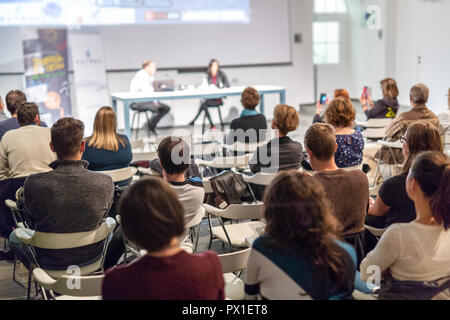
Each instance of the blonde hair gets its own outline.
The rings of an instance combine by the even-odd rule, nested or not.
[[[92,136],[87,139],[88,143],[88,146],[93,147],[99,149],[105,149],[109,151],[118,151],[119,147],[119,143],[123,148],[126,144],[125,140],[116,134],[116,128],[117,124],[116,115],[114,111],[111,107],[101,107],[98,111],[95,117],[94,124],[94,131]]]

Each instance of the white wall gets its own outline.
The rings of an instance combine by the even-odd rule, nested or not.
[[[284,86],[286,90],[286,102],[296,107],[301,103],[313,101],[312,29],[313,13],[313,0],[290,0],[290,24],[292,59],[292,65],[280,66],[238,68],[224,69],[233,85],[250,85],[263,84]],[[191,121],[199,106],[199,101],[193,100],[179,100],[167,102],[172,108],[176,125],[184,125]],[[135,72],[114,72],[106,74],[110,93],[128,91],[130,82]],[[203,75],[199,73],[191,73],[179,74],[175,71],[161,71],[156,78],[174,78],[178,84],[200,84]],[[8,91],[14,88],[23,89],[22,75],[0,75],[0,94],[3,98]],[[268,95],[265,99],[265,113],[270,119],[275,105],[279,103],[278,96]],[[241,110],[239,97],[227,98],[223,112],[223,116],[228,115],[229,110],[233,105]],[[303,37],[303,42],[299,44],[293,43],[294,33],[301,33]],[[119,126],[122,127],[122,114],[119,107]],[[249,44],[253,41],[264,41],[264,34],[259,39],[250,39]],[[72,93],[72,104],[76,107],[75,95]],[[212,117],[218,121],[217,113],[213,111]],[[73,84],[73,75],[69,75],[72,84]]]

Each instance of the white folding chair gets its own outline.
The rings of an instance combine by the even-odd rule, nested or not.
[[[245,182],[253,184],[260,185],[268,186],[276,176],[276,174],[266,173],[257,173],[251,176],[246,175],[242,175]]]
[[[195,162],[199,167],[209,168],[224,169],[236,168],[237,169],[243,169],[247,168],[250,160],[251,154],[246,154],[246,155],[234,157],[216,157],[210,161],[200,159],[196,159]]]
[[[186,224],[185,228],[189,230],[188,234],[181,244],[179,245],[182,246],[188,243],[188,239],[191,239],[193,244],[192,246],[194,254],[197,250],[198,242],[200,233],[200,229],[202,220],[206,217],[206,212],[204,208],[200,207],[194,214],[194,218],[188,223]],[[197,232],[194,230],[197,229]],[[194,237],[195,235],[195,239],[194,241]]]
[[[131,166],[129,167],[123,168],[115,170],[103,171],[97,171],[100,173],[108,175],[112,178],[114,183],[122,182],[130,179],[138,172],[137,168]]]
[[[26,246],[28,254],[30,257],[31,264],[29,271],[27,298],[30,299],[31,279],[31,274],[34,266],[39,267],[34,251],[29,247],[33,247],[52,250],[66,249],[70,249],[82,247],[97,243],[105,240],[104,250],[102,256],[98,260],[80,268],[80,275],[88,275],[98,271],[103,271],[103,266],[104,258],[109,241],[109,237],[112,233],[116,225],[116,221],[112,218],[108,217],[98,228],[92,231],[73,233],[45,233],[36,231],[26,228],[18,228],[13,231],[18,239]],[[59,278],[67,274],[67,270],[57,270],[43,269],[51,278]],[[45,299],[45,291],[42,290],[43,295]]]
[[[257,238],[264,230],[266,224],[258,220],[263,218],[263,203],[259,203],[255,204],[232,204],[223,210],[204,203],[203,206],[208,214],[208,220],[210,231],[210,236],[209,249],[211,249],[212,242],[214,239],[218,239],[225,243],[228,243],[232,249],[232,247],[247,247],[246,238],[249,237]],[[222,218],[234,220],[257,220],[259,221],[254,221],[238,223],[227,225],[223,223]],[[220,223],[220,226],[212,227],[211,216],[217,217]]]
[[[365,225],[365,228],[376,237],[379,238],[386,232],[387,228],[382,228],[384,229],[378,228],[377,228],[367,225]]]
[[[383,151],[383,147],[388,149],[394,161],[396,169],[401,169],[402,165],[402,163],[398,161],[395,155],[394,150],[395,149],[402,149],[402,143],[399,141],[394,142],[390,142],[383,140],[378,140],[376,143],[382,147],[379,152],[379,155],[376,160],[377,160],[377,166],[375,175],[371,187],[375,187],[377,181],[378,175],[380,172],[382,163],[381,159],[383,154],[382,149]],[[392,175],[392,171],[391,169],[391,173]]]
[[[393,122],[393,118],[383,118],[379,119],[369,119],[368,121],[364,122],[357,122],[356,124],[365,128],[385,128],[389,127],[392,123]]]
[[[238,141],[234,142],[234,143],[229,145],[225,144],[222,145],[222,147],[232,152],[243,153],[254,153],[259,147],[268,143],[268,139],[267,141],[264,141],[256,143],[246,143]]]
[[[156,159],[157,159],[158,156],[156,151],[144,152],[137,152],[133,151],[133,155],[132,162],[143,161],[150,161]]]
[[[105,275],[80,276],[76,275],[64,275],[59,278],[55,279],[49,276],[46,271],[40,268],[35,268],[33,271],[33,277],[43,289],[60,294],[57,296],[53,295],[54,300],[101,300],[102,290],[102,283]]]
[[[383,139],[386,137],[385,133],[386,129],[383,127],[379,128],[368,128],[364,131],[362,133],[363,137],[370,140],[374,140]]]
[[[225,285],[225,296],[227,300],[243,300],[245,297],[244,283],[239,277],[241,273],[246,267],[251,248],[249,248],[241,251],[225,254],[218,255],[221,262]]]

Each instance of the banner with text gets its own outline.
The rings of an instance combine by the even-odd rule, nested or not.
[[[50,126],[60,118],[71,116],[70,87],[68,77],[67,50],[67,29],[54,29],[32,28],[27,27],[21,29],[24,55],[25,77],[25,83],[28,100],[37,103],[39,107],[41,115],[41,120],[45,122]]]
[[[84,122],[85,126],[85,136],[89,136],[92,134],[95,115],[100,107],[108,105],[109,97],[107,87],[106,72],[102,42],[102,38],[100,34],[75,34],[71,33],[69,37],[74,75],[76,95],[76,112],[77,118]]]

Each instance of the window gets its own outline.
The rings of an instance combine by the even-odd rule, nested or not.
[[[314,12],[319,14],[326,13],[346,13],[347,11],[345,0],[315,0],[314,8]]]
[[[314,22],[313,27],[313,52],[314,56],[313,58],[314,64],[338,64],[340,61],[340,26],[338,22]]]

